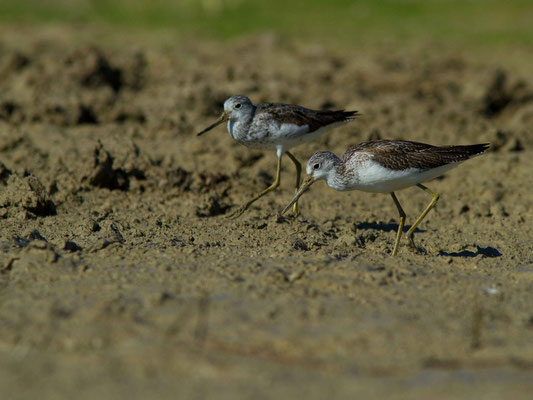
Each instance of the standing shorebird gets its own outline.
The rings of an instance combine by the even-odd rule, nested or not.
[[[490,144],[480,144],[461,146],[447,146],[441,147],[415,142],[399,140],[380,140],[367,142],[350,147],[343,155],[341,159],[331,152],[325,151],[317,152],[311,156],[307,163],[306,168],[308,176],[292,200],[281,213],[285,213],[316,180],[325,180],[330,187],[339,191],[359,190],[376,193],[390,193],[399,213],[400,220],[392,255],[397,255],[406,216],[394,192],[414,185],[431,194],[432,199],[428,205],[407,232],[410,248],[417,250],[413,239],[415,230],[439,199],[439,195],[422,184],[443,174],[466,160],[486,152]]]
[[[320,111],[312,110],[296,105],[277,103],[261,103],[254,105],[247,96],[237,95],[228,98],[224,103],[224,111],[216,122],[197,134],[199,136],[227,121],[227,130],[234,140],[251,148],[270,149],[277,149],[277,170],[275,179],[272,184],[229,216],[233,218],[238,217],[248,209],[250,205],[263,196],[278,187],[280,183],[281,161],[282,156],[285,152],[293,162],[296,168],[296,189],[300,186],[301,164],[288,150],[293,147],[307,141],[312,140],[327,129],[335,125],[352,120],[356,117],[358,111]],[[294,202],[294,214],[298,213],[297,202]]]

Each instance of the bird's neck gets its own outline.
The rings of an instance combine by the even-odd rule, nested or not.
[[[254,113],[244,115],[240,115],[238,119],[233,120],[229,120],[227,126],[228,131],[234,140],[239,140],[245,138],[250,128],[253,118]]]
[[[344,187],[346,186],[341,172],[342,166],[342,161],[337,157],[334,161],[334,167],[329,173],[326,178],[327,185],[332,188],[340,191],[345,190]]]

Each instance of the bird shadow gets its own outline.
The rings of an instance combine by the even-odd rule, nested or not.
[[[489,246],[485,247],[476,246],[476,251],[467,250],[463,250],[456,252],[439,251],[438,255],[441,256],[469,258],[480,256],[491,258],[501,257],[502,253],[494,247]],[[399,225],[394,223],[372,222],[363,222],[356,224],[356,229],[367,230],[377,230],[385,232],[397,232]],[[410,228],[410,225],[404,225],[404,232]],[[427,231],[416,228],[415,233]]]
[[[377,230],[387,232],[397,232],[399,225],[394,223],[372,222],[363,222],[356,224],[356,229],[369,230]],[[404,233],[412,226],[408,225],[404,225]],[[425,232],[425,230],[421,230],[417,227],[414,232]]]
[[[501,257],[502,253],[497,249],[493,247],[489,246],[485,247],[476,246],[476,251],[464,250],[457,252],[452,252],[440,251],[438,255],[441,256],[457,257],[470,258],[476,257],[481,254],[483,257],[495,258],[496,257]]]

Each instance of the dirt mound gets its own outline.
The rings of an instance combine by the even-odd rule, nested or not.
[[[93,162],[89,169],[88,175],[83,177],[81,181],[86,181],[92,186],[112,189],[128,190],[130,186],[130,178],[134,178],[141,181],[146,179],[146,170],[152,166],[150,160],[141,156],[139,148],[132,142],[120,143],[113,154],[105,148],[100,140],[93,150]]]
[[[487,91],[483,100],[483,111],[486,116],[491,117],[497,116],[507,108],[519,108],[525,105],[525,104],[533,102],[533,90],[530,89],[525,81],[521,80],[517,81],[512,84],[508,82],[508,75],[502,70],[500,70],[495,73],[494,79]]]
[[[64,126],[113,122],[123,123],[129,119],[142,123],[145,119],[144,114],[129,109],[127,113],[121,105],[121,97],[124,92],[138,92],[143,86],[146,63],[143,53],[129,54],[119,60],[112,59],[96,46],[83,46],[70,51],[64,50],[67,55],[57,57],[52,50],[31,54],[16,51],[8,53],[0,68],[0,75],[7,84],[0,106],[0,118],[13,122],[30,122],[49,123]]]
[[[6,218],[18,216],[25,218],[56,215],[56,207],[42,183],[34,175],[22,176],[22,177],[6,168],[3,164],[0,163],[0,213],[2,218]]]

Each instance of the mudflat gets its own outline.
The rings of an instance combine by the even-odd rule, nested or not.
[[[41,36],[3,35],[0,44],[0,383],[2,398],[78,399],[213,398],[482,398],[530,398],[533,387],[533,212],[532,174],[533,80],[500,62],[487,63],[472,54],[427,48],[398,51],[384,49],[341,51],[264,34],[218,43],[201,40],[155,48],[126,39],[122,44],[64,41],[71,32],[66,28]],[[276,166],[275,153],[251,150],[233,142],[223,125],[199,138],[194,135],[219,117],[224,99],[234,94],[245,94],[255,102],[272,101],[301,104],[305,107],[359,110],[361,117],[293,150],[302,163],[315,151],[328,149],[339,155],[350,145],[370,139],[406,139],[438,145],[491,143],[490,152],[467,162],[427,185],[442,196],[414,237],[426,254],[409,253],[405,239],[396,258],[390,256],[398,221],[391,196],[358,192],[338,193],[317,182],[301,199],[299,218],[278,218],[278,213],[293,197],[295,173],[291,160],[284,159],[281,188],[256,202],[240,219],[229,220],[226,215],[272,182]],[[397,193],[411,224],[430,199],[427,194],[414,187]]]

